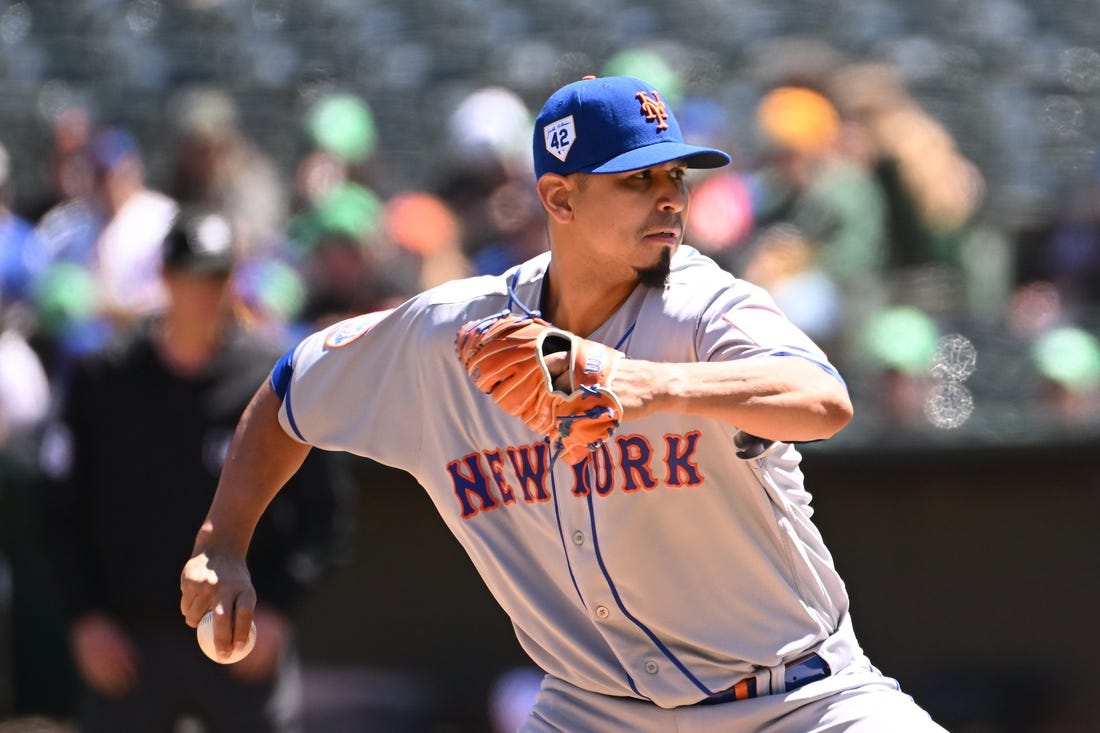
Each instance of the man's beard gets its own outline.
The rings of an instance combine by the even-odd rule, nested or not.
[[[672,252],[671,248],[663,248],[658,262],[650,266],[642,268],[636,268],[636,272],[641,284],[655,288],[662,288],[667,284],[671,266],[671,258]]]

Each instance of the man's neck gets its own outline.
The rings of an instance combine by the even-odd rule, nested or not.
[[[551,258],[547,273],[548,283],[545,289],[542,311],[544,317],[559,327],[586,338],[612,316],[632,294],[638,285],[637,281],[624,280],[618,283],[603,281],[591,270],[571,271],[568,266]]]

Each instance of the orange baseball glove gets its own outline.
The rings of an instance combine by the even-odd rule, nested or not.
[[[458,356],[476,386],[491,397],[507,413],[521,418],[533,431],[548,436],[554,450],[569,463],[577,463],[612,435],[622,419],[622,407],[611,387],[616,365],[624,355],[615,349],[556,328],[541,318],[504,313],[467,323],[459,331],[455,344]],[[555,389],[554,378],[547,369],[545,356],[567,351],[570,365],[566,390]]]

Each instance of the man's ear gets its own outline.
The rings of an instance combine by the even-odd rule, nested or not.
[[[545,173],[537,182],[537,191],[540,201],[550,217],[554,220],[565,223],[573,218],[572,193],[575,187],[570,179],[554,173]]]

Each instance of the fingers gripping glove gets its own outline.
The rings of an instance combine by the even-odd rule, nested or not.
[[[535,432],[549,436],[553,448],[570,463],[575,463],[613,434],[622,418],[621,404],[610,387],[616,364],[623,354],[602,344],[586,340],[556,328],[536,317],[500,314],[484,319],[469,322],[460,329],[456,342],[457,353],[475,385],[490,396],[507,413],[519,417]],[[556,390],[545,360],[546,355],[567,351],[570,369],[557,380],[568,391]]]

